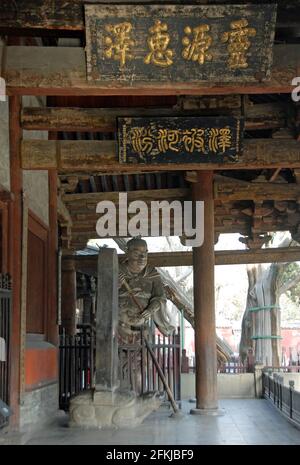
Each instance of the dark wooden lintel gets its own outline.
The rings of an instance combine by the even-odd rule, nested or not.
[[[9,95],[114,95],[220,95],[243,94],[290,93],[293,88],[291,83],[293,78],[298,75],[300,61],[298,45],[291,44],[283,45],[274,45],[274,56],[271,79],[267,81],[251,83],[240,83],[236,82],[230,83],[200,81],[188,83],[137,82],[133,84],[128,84],[117,81],[97,84],[87,81],[85,52],[83,48],[76,47],[7,46],[5,52],[6,59],[1,75],[6,79],[7,91]]]

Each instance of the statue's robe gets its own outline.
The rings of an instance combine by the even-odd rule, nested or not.
[[[139,303],[141,308],[144,310],[149,307],[151,311],[151,316],[158,327],[165,335],[172,333],[175,328],[170,322],[170,319],[166,309],[166,303],[167,301],[161,277],[155,268],[148,266],[140,273],[135,274],[128,270],[127,262],[120,264],[119,271],[125,278],[135,298]],[[146,323],[145,318],[141,317],[141,311],[133,300],[125,286],[120,283],[119,292],[119,321],[118,330],[120,343],[124,344],[137,342],[140,335],[139,329]]]

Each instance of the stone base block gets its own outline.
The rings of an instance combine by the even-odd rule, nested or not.
[[[69,425],[74,426],[104,428],[133,428],[137,426],[151,413],[159,408],[161,403],[157,393],[151,393],[141,396],[137,396],[132,392],[125,392],[117,391],[115,392],[107,391],[84,392],[70,401],[70,420]]]
[[[207,409],[200,409],[196,408],[190,410],[190,414],[197,415],[216,416],[221,416],[225,415],[225,411],[226,410],[217,408]]]

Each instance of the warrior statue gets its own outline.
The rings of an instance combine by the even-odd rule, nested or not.
[[[127,242],[127,251],[125,261],[119,265],[119,323],[118,327],[119,341],[120,345],[135,344],[140,340],[140,329],[144,327],[146,323],[151,317],[155,323],[163,334],[167,335],[173,332],[175,328],[171,323],[166,307],[167,300],[165,294],[164,288],[159,274],[156,269],[147,265],[147,255],[148,253],[146,241],[140,238],[133,238]]]

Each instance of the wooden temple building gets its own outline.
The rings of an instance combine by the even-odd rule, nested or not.
[[[217,355],[222,358],[222,348],[216,345],[214,302],[214,265],[300,261],[300,247],[262,248],[272,231],[289,231],[296,244],[300,238],[300,88],[300,13],[300,0],[274,2],[210,0],[172,2],[168,7],[163,2],[123,1],[2,0],[0,6],[0,58],[1,80],[0,107],[0,313],[1,336],[6,344],[7,354],[0,363],[0,399],[10,407],[11,414],[5,424],[14,429],[32,423],[58,409],[59,353],[59,329],[72,336],[76,330],[76,299],[80,290],[79,275],[87,279],[81,298],[89,310],[93,297],[91,276],[95,275],[95,256],[76,253],[85,249],[89,239],[96,239],[97,203],[108,199],[117,205],[120,192],[128,192],[128,201],[143,200],[148,204],[155,200],[204,201],[204,244],[192,251],[149,254],[149,262],[156,267],[194,266],[194,309],[185,311],[193,319],[196,345],[196,410],[217,410]],[[243,122],[239,144],[231,148],[233,156],[217,158],[210,153],[201,158],[201,141],[195,156],[176,149],[170,154],[174,140],[169,134],[162,161],[120,157],[120,124],[138,118],[146,123],[165,118],[171,122],[178,117],[176,129],[190,131],[189,119],[217,121],[220,117]],[[240,233],[248,250],[214,251],[219,234]],[[134,18],[137,31],[130,36]],[[237,42],[233,31],[239,31]],[[173,287],[169,282],[169,298]]]

